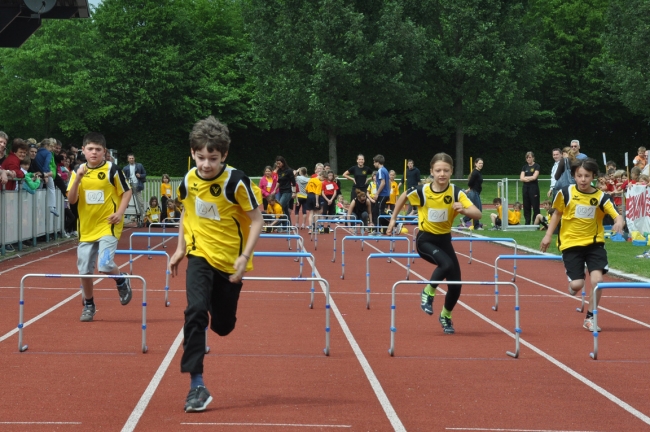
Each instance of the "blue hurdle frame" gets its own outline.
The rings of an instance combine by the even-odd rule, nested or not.
[[[19,352],[23,352],[28,349],[28,345],[23,345],[24,317],[24,283],[26,279],[35,277],[48,278],[71,278],[94,279],[116,279],[120,278],[131,279],[137,279],[142,281],[143,286],[142,309],[142,352],[145,353],[149,350],[146,344],[146,308],[147,304],[146,299],[146,281],[143,277],[136,275],[116,275],[94,274],[90,275],[70,274],[41,274],[32,273],[24,275],[21,279],[20,286],[19,314],[18,335],[18,346]]]
[[[178,237],[178,233],[162,233],[140,232],[135,232],[130,235],[129,240],[129,249],[133,249],[133,237],[148,237],[148,244],[147,249],[150,250],[150,237],[160,237],[164,238],[173,237]],[[132,256],[130,256],[130,261],[132,261]],[[147,259],[151,259],[150,255]],[[132,274],[132,266],[130,270]],[[149,254],[149,252],[146,253]]]
[[[148,228],[148,232],[152,234],[151,229],[153,228],[160,227],[163,229],[162,233],[165,234],[166,232],[166,228],[169,227],[174,228],[178,228],[179,226],[179,222],[158,222],[154,223],[151,223]],[[151,238],[149,238],[148,241],[147,248],[150,249],[151,247]],[[162,242],[162,247],[165,248],[167,247],[165,238]]]
[[[316,281],[324,283],[325,287],[326,304],[325,305],[325,347],[323,351],[325,356],[329,356],[330,352],[330,286],[328,281],[321,277],[302,278],[280,277],[249,277],[247,276],[242,278],[242,282],[249,281],[287,281],[292,282],[311,281],[312,287]],[[205,348],[206,355],[210,350],[210,349],[207,343],[208,337],[208,331],[206,327]]]
[[[259,238],[270,238],[287,239],[288,243],[288,250],[292,250],[291,243],[291,239],[296,239],[296,248],[300,251],[306,251],[304,245],[304,241],[303,237],[298,234],[274,234],[262,233]],[[300,277],[302,277],[302,259],[300,259],[300,263],[301,267]]]
[[[364,229],[376,230],[378,226],[372,225],[355,225],[354,227],[348,226],[338,226],[334,228],[333,247],[333,257],[331,262],[335,262],[336,256],[336,245],[337,235],[336,230],[341,229],[346,230],[344,229],[353,230],[350,235],[357,235],[355,230],[360,229],[360,236],[368,237],[372,235],[364,235]],[[408,235],[399,235],[394,237],[412,237],[410,234]],[[361,250],[363,251],[364,244],[364,240],[361,240]],[[394,244],[391,243],[390,251],[392,251]]]
[[[503,259],[504,260],[509,259],[514,260],[518,259],[523,260],[543,260],[562,261],[562,256],[552,255],[499,255],[495,260],[494,268],[495,296],[495,305],[491,308],[495,311],[498,311],[498,294],[499,296],[498,286],[499,282],[498,281],[498,261]],[[583,305],[584,307],[584,298],[585,294],[583,288],[582,297]],[[581,308],[578,308],[578,311],[581,312]],[[513,277],[512,282],[516,281]]]
[[[298,278],[288,278],[291,279],[298,279],[303,280],[307,279],[312,280],[311,287],[311,296],[309,308],[313,310],[314,296],[315,291],[314,284],[315,273],[316,265],[315,258],[313,254],[308,252],[258,252],[257,251],[253,252],[253,257],[282,257],[305,258],[312,258],[312,269],[311,278],[303,278],[302,276]],[[302,261],[300,269],[302,275]]]
[[[598,354],[598,338],[599,334],[597,330],[598,328],[598,312],[595,299],[597,298],[598,290],[609,289],[621,289],[625,288],[638,289],[650,289],[650,283],[617,282],[611,283],[599,283],[593,290],[592,300],[594,303],[593,309],[594,329],[593,333],[594,343],[594,350],[590,353],[590,357],[595,360],[597,360]]]
[[[517,285],[512,282],[458,281],[398,281],[393,285],[392,290],[391,317],[391,323],[390,332],[391,334],[390,347],[388,351],[391,356],[394,356],[395,348],[395,335],[396,331],[395,314],[396,307],[395,303],[396,297],[396,290],[397,286],[410,284],[414,285],[429,284],[433,284],[437,285],[444,284],[481,285],[486,286],[490,286],[494,284],[501,285],[508,285],[513,287],[515,291],[515,327],[514,331],[515,339],[515,352],[506,351],[506,355],[515,358],[519,358],[520,346],[519,338],[521,333],[519,313],[519,291]]]
[[[321,222],[325,222],[329,224],[333,223],[338,224],[343,223],[345,224],[351,223],[349,224],[362,225],[363,221],[356,219],[341,219],[339,214],[338,218],[324,219],[318,219],[314,222],[317,224]],[[310,233],[310,240],[313,236],[314,245],[314,249],[317,250],[318,242],[318,227],[314,226],[312,229],[312,233]],[[348,226],[344,225],[342,226]]]
[[[345,236],[342,240],[341,252],[342,256],[341,261],[341,269],[342,267],[341,279],[344,279],[345,261],[345,251],[344,246],[346,240],[357,240],[368,241],[372,240],[381,241],[390,241],[390,253],[393,253],[393,245],[395,241],[407,241],[407,251],[411,250],[410,249],[410,239],[406,237],[380,236]],[[410,265],[410,260],[407,259],[407,265]],[[390,262],[390,257],[387,261]]]
[[[409,280],[410,274],[410,258],[414,259],[419,257],[419,254],[407,253],[372,253],[367,257],[366,262],[366,308],[370,310],[370,259],[377,258],[407,258],[407,267],[406,280]]]
[[[143,255],[146,254],[166,257],[165,280],[165,285],[164,289],[165,293],[165,307],[167,307],[171,304],[168,300],[169,284],[169,277],[170,273],[169,269],[170,265],[170,258],[167,252],[163,251],[137,250],[130,249],[128,250],[116,250],[115,253],[117,255],[123,254],[122,255],[128,254],[130,256],[129,261],[130,271],[129,269],[129,274],[133,275],[133,262],[132,255],[135,254]]]
[[[471,237],[452,237],[452,241],[469,241],[469,259],[468,264],[472,263],[472,241],[487,242],[497,242],[497,241],[514,243],[514,255],[517,255],[518,251],[518,244],[515,239],[511,238],[479,238],[469,236]],[[513,262],[513,283],[516,279],[516,268],[517,270],[516,259]]]

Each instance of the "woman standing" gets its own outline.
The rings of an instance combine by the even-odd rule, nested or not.
[[[474,169],[469,177],[468,182],[467,196],[474,205],[482,212],[481,196],[483,179],[481,171],[484,163],[481,158],[477,158],[474,164]],[[479,220],[473,220],[473,225],[475,230],[479,230],[483,229],[482,225]],[[462,220],[465,226],[469,226],[469,224],[472,220],[469,216],[464,216]]]
[[[290,205],[295,197],[295,192],[294,192],[296,184],[293,169],[288,166],[285,158],[281,156],[277,156],[276,159],[278,190],[280,197],[279,203],[282,207],[284,213],[287,217],[288,225],[292,225],[291,222]]]
[[[540,166],[535,161],[534,154],[530,151],[526,153],[526,163],[522,168],[519,180],[523,182],[523,203],[525,224],[529,226],[540,212],[540,193],[538,181],[538,177],[540,172]]]

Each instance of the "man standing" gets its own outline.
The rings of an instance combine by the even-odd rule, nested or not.
[[[367,191],[367,179],[372,170],[368,167],[364,165],[365,161],[364,155],[359,154],[357,158],[357,165],[350,168],[343,173],[343,177],[355,183],[351,189],[351,195],[350,202],[352,202],[356,196],[356,190]]]
[[[421,174],[419,169],[414,166],[414,162],[412,159],[408,159],[407,162],[406,183],[407,191],[421,184]],[[407,210],[407,215],[417,215],[417,206],[412,206],[408,201]],[[404,185],[404,180],[400,183]]]
[[[554,160],[554,164],[551,171],[550,184],[550,188],[547,193],[547,197],[551,197],[556,182],[555,175],[559,165],[560,160],[562,160],[562,156],[560,148],[554,148],[552,152],[552,156]]]
[[[136,163],[134,154],[130,152],[127,156],[128,164],[123,169],[126,178],[129,182],[133,191],[133,195],[135,196],[138,208],[137,210],[138,214],[143,215],[144,213],[144,202],[142,196],[142,191],[144,188],[144,184],[146,181],[146,171],[141,163]]]
[[[578,151],[578,154],[576,155],[576,159],[580,160],[585,159],[588,157],[587,155],[580,152],[580,145],[579,140],[572,140],[570,144],[570,147]]]
[[[377,175],[376,179],[377,185],[376,215],[373,210],[374,226],[384,225],[388,225],[388,220],[383,219],[383,221],[378,219],[380,215],[385,215],[386,204],[390,196],[390,182],[388,170],[384,167],[385,163],[385,159],[383,155],[379,154],[373,158],[374,165],[377,170]]]

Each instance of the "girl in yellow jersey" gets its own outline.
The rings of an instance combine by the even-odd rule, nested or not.
[[[431,159],[430,168],[433,182],[410,188],[399,197],[388,227],[389,233],[394,229],[397,216],[407,201],[418,208],[419,232],[415,241],[419,255],[427,261],[438,266],[429,279],[436,281],[445,280],[461,281],[461,270],[451,240],[451,230],[455,217],[460,214],[479,220],[482,215],[481,211],[470,201],[461,189],[450,183],[453,167],[453,159],[445,153],[438,153]],[[454,334],[451,315],[461,293],[461,284],[449,284],[444,305],[439,319],[445,334]],[[421,307],[428,315],[434,315],[432,306],[437,285],[428,284],[421,293]]]
[[[571,171],[576,183],[560,189],[553,201],[554,212],[548,225],[548,230],[540,245],[540,251],[546,251],[552,239],[552,234],[561,220],[561,225],[557,241],[558,247],[561,252],[569,282],[569,294],[574,295],[582,290],[585,284],[585,264],[589,272],[592,289],[603,280],[603,275],[608,272],[607,254],[604,248],[604,237],[603,218],[608,215],[615,219],[613,230],[622,233],[624,220],[617,212],[609,195],[591,186],[599,170],[597,163],[594,159],[586,158],[572,163]],[[592,307],[599,305],[600,292],[594,302],[590,295],[589,308],[583,327],[590,331],[594,331]]]

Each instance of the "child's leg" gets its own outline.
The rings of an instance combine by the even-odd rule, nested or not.
[[[490,215],[491,221],[493,225],[496,223],[496,220],[498,216],[496,213],[491,213]]]
[[[460,267],[451,243],[451,237],[448,235],[436,235],[422,231],[417,235],[416,244],[418,253],[424,260],[437,266],[431,275],[430,280],[461,280]],[[445,300],[445,307],[450,313],[456,304],[460,295],[461,289],[460,285],[450,285]],[[436,288],[438,284],[432,284],[431,287]]]
[[[79,274],[84,275],[93,274],[98,252],[98,243],[94,242],[80,242],[78,246],[78,256],[77,265]],[[93,300],[93,279],[89,278],[82,278],[81,283],[83,290],[84,299],[89,300]]]
[[[215,269],[214,284],[212,294],[210,310],[211,320],[210,328],[220,336],[226,336],[235,328],[237,307],[239,297],[242,287],[242,283],[233,283],[228,280],[230,276]]]
[[[593,296],[593,292],[597,285],[603,281],[603,274],[602,270],[594,270],[590,272],[590,280],[592,288],[589,294],[589,304],[588,311],[593,312],[594,307],[598,308],[597,307],[600,301],[602,290],[599,290],[594,301]]]
[[[117,276],[121,274],[117,265],[115,264],[114,259],[115,252],[118,244],[118,239],[112,236],[105,236],[100,238],[98,242],[99,246],[98,255],[99,256],[98,271],[105,274]],[[129,303],[132,297],[132,293],[129,280],[124,278],[116,278],[115,281],[120,298],[121,305],[125,305]]]
[[[537,225],[539,225],[540,224],[543,217],[543,215],[541,214],[537,214],[535,217],[534,223],[532,224]]]

